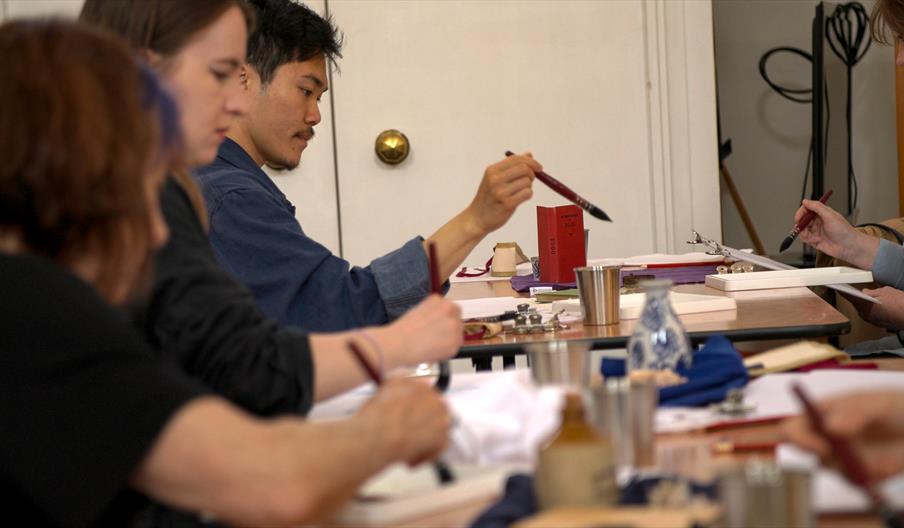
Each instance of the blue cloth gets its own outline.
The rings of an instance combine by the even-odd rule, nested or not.
[[[202,190],[208,211],[210,226],[209,236],[217,261],[249,288],[260,307],[268,316],[282,323],[297,326],[309,331],[336,331],[387,322],[399,316],[429,293],[429,277],[427,259],[420,236],[412,239],[399,249],[375,260],[367,267],[353,267],[305,234],[295,216],[295,207],[253,160],[237,143],[226,138],[213,163],[196,171],[194,175]]]
[[[748,373],[741,357],[728,339],[720,334],[709,338],[702,347],[693,354],[692,366],[688,367],[678,364],[677,373],[689,381],[683,384],[662,388],[659,392],[659,402],[661,406],[701,406],[725,400],[728,390],[745,386],[749,378]],[[604,358],[601,364],[601,372],[604,377],[620,377],[625,375],[625,363],[624,359]]]
[[[505,528],[525,518],[537,513],[538,509],[533,488],[533,477],[525,474],[516,474],[509,477],[506,482],[504,495],[500,500],[485,511],[472,523],[472,528]],[[648,495],[658,484],[665,480],[676,481],[675,477],[656,477],[633,478],[620,492],[619,505],[639,505],[648,503]],[[716,498],[716,485],[703,485],[693,482],[688,482],[691,494],[696,496],[702,495],[712,499]]]

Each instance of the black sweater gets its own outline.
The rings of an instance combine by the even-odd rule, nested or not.
[[[218,265],[196,212],[184,190],[170,177],[161,192],[161,204],[170,232],[170,239],[156,257],[152,293],[144,306],[137,310],[137,322],[164,358],[177,362],[184,371],[211,387],[214,391],[254,414],[307,413],[313,402],[313,365],[307,335],[299,331],[282,327],[267,318],[258,308],[249,291]]]

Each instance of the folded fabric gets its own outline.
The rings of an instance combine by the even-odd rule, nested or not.
[[[536,514],[538,510],[535,495],[533,489],[533,477],[526,474],[517,474],[507,478],[504,495],[500,500],[485,511],[472,523],[472,528],[505,528],[527,517]],[[711,484],[704,485],[678,478],[663,476],[634,478],[621,488],[619,504],[624,505],[640,505],[648,503],[650,492],[664,481],[677,482],[687,483],[691,496],[703,496],[715,500],[717,491],[715,485]]]
[[[891,354],[897,356],[904,357],[904,346],[901,339],[896,335],[891,335],[879,339],[859,342],[845,348],[845,352],[853,357],[867,357],[873,355],[878,355]]]
[[[560,425],[560,414],[564,396],[563,388],[547,386],[539,387],[533,384],[529,370],[514,370],[485,376],[491,377],[474,390],[452,391],[446,394],[446,401],[456,422],[451,434],[450,444],[442,458],[447,461],[474,464],[516,463],[533,464],[539,445],[551,436]]]
[[[741,357],[728,339],[720,335],[709,337],[702,348],[693,353],[693,360],[690,367],[678,366],[677,373],[688,380],[684,383],[662,388],[659,392],[660,406],[701,406],[725,400],[728,390],[745,386],[749,378],[748,373]],[[601,371],[604,377],[623,377],[625,373],[625,360],[613,358],[602,358]]]

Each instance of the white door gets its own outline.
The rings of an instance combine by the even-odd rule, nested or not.
[[[343,256],[360,265],[398,246],[415,234],[427,236],[469,203],[487,164],[502,158],[505,150],[531,150],[550,173],[608,212],[615,222],[605,224],[585,214],[585,227],[590,229],[590,256],[620,256],[661,251],[685,251],[678,243],[689,235],[691,225],[717,239],[720,235],[712,58],[711,6],[708,1],[494,1],[328,0],[328,9],[346,37],[340,74],[332,76]],[[517,241],[529,255],[537,253],[535,205],[561,205],[568,202],[537,183],[533,200],[520,208],[508,225],[489,236],[467,259],[470,264],[484,263],[496,241]],[[399,128],[411,141],[411,156],[399,166],[386,166],[375,157],[374,140],[380,131]],[[693,49],[670,50],[674,41],[690,42]]]

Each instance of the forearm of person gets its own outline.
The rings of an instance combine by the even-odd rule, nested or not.
[[[876,260],[880,245],[878,238],[858,232],[858,236],[854,240],[854,244],[846,251],[843,258],[858,268],[868,270],[872,268]]]
[[[252,418],[221,399],[207,396],[189,403],[172,418],[133,476],[131,485],[155,500],[187,510],[206,513],[229,524],[263,526],[287,526],[321,518],[351,496],[363,482],[390,462],[389,450],[372,418],[355,417],[337,422],[307,423],[294,419],[263,421]],[[368,449],[362,449],[362,439],[368,439]]]
[[[370,380],[367,374],[351,353],[348,346],[349,341],[353,340],[365,353],[373,366],[385,373],[408,363],[406,343],[388,327],[376,327],[358,331],[327,334],[310,334],[310,342],[315,371],[314,397],[316,401],[321,401],[341,393]],[[367,337],[362,336],[362,332],[366,333]]]
[[[424,242],[425,252],[429,242],[435,242],[439,261],[439,274],[443,280],[459,269],[464,260],[476,246],[488,233],[483,231],[465,210],[454,217],[435,232]]]

